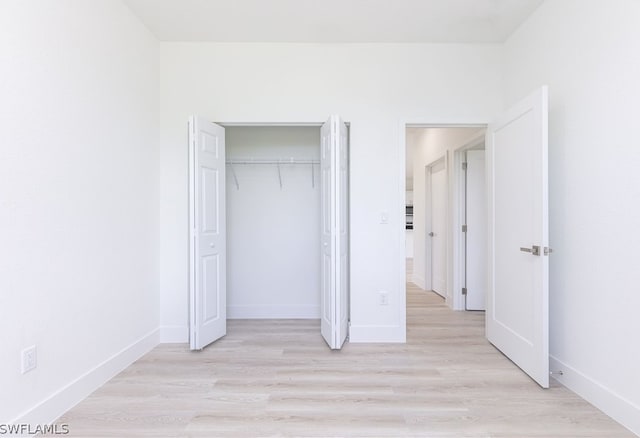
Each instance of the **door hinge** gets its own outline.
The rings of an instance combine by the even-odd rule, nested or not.
[[[547,256],[553,252],[553,249],[552,249],[548,247],[544,247],[544,248],[543,252],[545,256]]]
[[[463,162],[462,165],[462,170],[467,170],[468,163],[467,162]]]
[[[466,296],[467,294],[467,289],[468,288],[464,287],[462,289],[462,295]]]
[[[465,233],[467,232],[467,225],[462,225],[462,232]]]

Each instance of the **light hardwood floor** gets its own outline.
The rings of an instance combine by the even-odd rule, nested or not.
[[[307,320],[229,320],[227,336],[201,352],[189,353],[187,345],[161,345],[120,374],[60,419],[58,423],[68,423],[73,437],[385,437],[626,437],[632,434],[571,392],[555,383],[548,391],[540,388],[484,339],[483,312],[451,312],[438,296],[408,283],[408,340],[406,344],[346,344],[342,351],[329,351],[319,334],[319,322]]]

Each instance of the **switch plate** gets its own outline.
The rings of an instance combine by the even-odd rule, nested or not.
[[[379,294],[379,304],[382,306],[387,306],[389,303],[389,295],[387,291],[380,291]]]
[[[22,353],[22,375],[30,371],[31,371],[37,367],[37,354],[36,345],[30,347],[23,350]]]

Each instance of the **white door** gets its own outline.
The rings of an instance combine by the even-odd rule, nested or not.
[[[338,116],[333,116],[321,127],[321,296],[321,333],[330,348],[335,349],[341,348],[347,336],[349,315],[348,238],[349,225],[348,216],[348,142],[347,127]]]
[[[189,173],[190,275],[190,346],[192,350],[199,350],[226,334],[226,247],[225,192],[225,133],[224,128],[199,117],[191,117],[189,121]]]
[[[431,230],[428,235],[431,240],[431,289],[435,292],[444,297],[446,294],[446,232],[447,182],[445,165],[445,161],[443,160],[431,167],[430,175],[431,199]]]
[[[466,235],[466,310],[485,310],[487,267],[486,257],[487,243],[487,220],[485,170],[485,150],[472,150],[466,152]]]
[[[486,143],[488,205],[489,209],[488,294],[486,320],[487,339],[544,388],[549,387],[548,330],[548,214],[547,158],[548,136],[547,129],[548,95],[547,88],[543,87],[508,111],[488,128]]]

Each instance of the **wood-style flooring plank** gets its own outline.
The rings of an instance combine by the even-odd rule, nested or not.
[[[61,418],[58,423],[68,423],[71,437],[438,437],[472,438],[489,437],[600,437],[615,438],[632,437],[631,433],[570,391],[554,382],[548,391],[541,388],[484,339],[484,314],[480,312],[454,312],[448,309],[440,297],[407,283],[407,344],[348,344],[340,351],[329,351],[319,333],[319,322],[314,320],[230,320],[228,326],[228,336],[199,352],[190,352],[187,345],[171,344],[160,345],[117,376]]]

